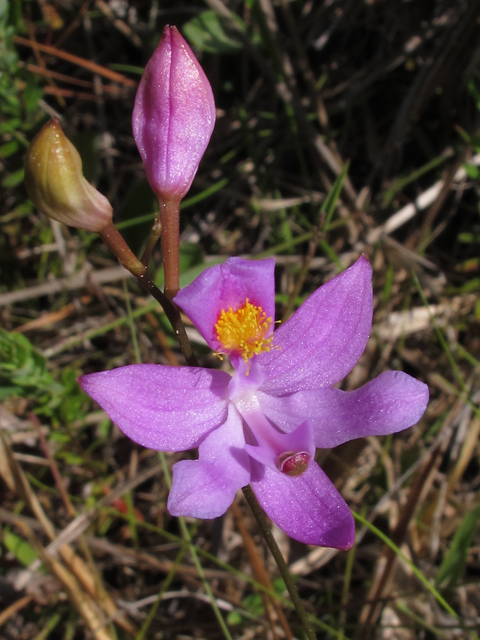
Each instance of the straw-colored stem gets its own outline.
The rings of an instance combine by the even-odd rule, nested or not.
[[[157,242],[161,235],[162,231],[162,225],[160,219],[160,215],[158,212],[155,216],[155,218],[151,233],[149,237],[143,254],[141,260],[142,264],[147,268],[148,268],[149,261],[154,248]]]

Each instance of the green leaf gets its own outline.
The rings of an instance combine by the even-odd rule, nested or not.
[[[183,32],[185,36],[197,49],[210,53],[234,53],[242,48],[242,44],[236,35],[231,33],[227,34],[222,25],[216,12],[212,10],[207,10],[192,19],[184,25]]]
[[[6,158],[12,155],[16,152],[18,151],[20,145],[19,144],[17,140],[11,140],[0,146],[0,156]]]
[[[463,166],[466,172],[468,177],[472,179],[478,179],[480,175],[480,171],[478,167],[474,165],[468,163],[464,163]]]
[[[67,464],[76,465],[81,465],[85,462],[84,458],[80,455],[72,452],[67,451],[63,451],[56,454],[56,458],[64,460]]]
[[[452,589],[462,577],[465,569],[469,548],[473,539],[480,515],[480,505],[478,505],[465,515],[456,533],[439,569],[435,578],[435,585],[439,588],[446,590]]]
[[[15,395],[26,396],[37,399],[43,407],[49,406],[53,407],[58,401],[64,389],[62,385],[56,382],[48,370],[46,359],[38,352],[24,335],[0,329],[0,393],[2,397],[6,397]]]
[[[322,204],[320,211],[327,213],[323,229],[324,232],[328,231],[329,226],[339,197],[349,168],[349,163],[346,162],[327,196]]]
[[[28,567],[33,561],[37,559],[37,553],[30,545],[21,538],[11,532],[4,532],[2,541],[4,545],[15,557],[19,562]]]
[[[36,78],[32,77],[28,77],[26,86],[23,93],[23,99],[27,115],[35,114],[38,110],[38,105],[39,101],[43,96],[43,88],[38,86]]]
[[[458,615],[438,591],[428,580],[423,574],[392,540],[365,518],[361,515],[353,511],[352,514],[356,520],[366,527],[386,544],[389,548],[393,550],[399,559],[400,558],[410,568],[417,578],[430,593],[434,596],[438,603],[442,605],[447,612],[455,618],[458,619]]]
[[[6,188],[12,188],[20,184],[24,179],[24,169],[22,168],[8,175],[4,178],[2,182],[2,186]]]
[[[65,443],[70,441],[72,439],[71,438],[67,433],[58,431],[52,431],[49,435],[48,439],[51,442]]]
[[[233,626],[241,624],[243,622],[243,618],[240,613],[236,611],[232,611],[228,613],[227,618],[227,623],[229,626]]]
[[[6,133],[10,133],[21,127],[21,120],[18,118],[12,118],[6,122],[0,123],[0,135],[2,135]]]

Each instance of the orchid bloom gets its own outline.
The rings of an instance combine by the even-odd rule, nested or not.
[[[190,285],[178,293],[174,301],[185,311],[215,353],[229,355],[234,375],[218,370],[157,365],[133,365],[83,376],[79,381],[86,392],[99,403],[125,434],[139,444],[156,450],[182,451],[198,446],[198,459],[178,461],[173,468],[173,482],[167,505],[170,514],[210,519],[221,516],[231,504],[238,489],[250,483],[266,514],[293,539],[315,545],[349,549],[354,541],[354,520],[345,502],[314,459],[315,448],[330,448],[355,438],[396,433],[416,423],[424,413],[429,397],[427,385],[402,372],[385,372],[356,391],[346,392],[333,387],[354,367],[366,345],[372,322],[371,266],[363,255],[353,266],[315,291],[287,322],[274,331],[274,259],[253,262],[234,257],[205,271]]]

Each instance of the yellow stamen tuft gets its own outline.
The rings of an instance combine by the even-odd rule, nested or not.
[[[228,312],[223,309],[216,325],[217,337],[226,353],[239,352],[246,363],[255,355],[269,351],[274,336],[266,337],[272,327],[272,318],[266,316],[262,308],[251,304],[247,298],[245,305],[234,312],[230,306]]]

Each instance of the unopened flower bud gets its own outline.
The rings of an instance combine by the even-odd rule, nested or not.
[[[31,143],[25,159],[25,185],[30,198],[38,209],[51,218],[70,226],[96,232],[100,231],[112,222],[112,208],[107,198],[86,181],[82,172],[82,163],[79,153],[65,135],[58,120],[54,118],[44,126]]]
[[[146,170],[148,180],[156,195],[164,200],[181,200],[190,187],[213,131],[215,120],[215,107],[212,89],[206,76],[188,45],[176,27],[166,25],[162,39],[146,67],[137,92],[133,114],[133,133]]]

